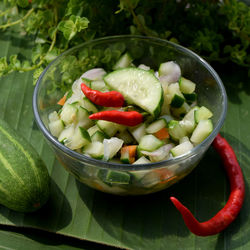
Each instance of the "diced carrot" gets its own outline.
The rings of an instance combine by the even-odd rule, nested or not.
[[[162,140],[166,139],[170,137],[168,131],[166,127],[165,127],[161,129],[155,133],[154,134],[158,139]]]
[[[63,106],[66,100],[66,97],[68,96],[64,95],[57,103],[58,104],[62,106]]]
[[[128,145],[130,146],[125,146],[121,148],[121,156],[128,154],[129,158],[129,163],[132,164],[135,160],[135,158],[137,147],[136,145]]]

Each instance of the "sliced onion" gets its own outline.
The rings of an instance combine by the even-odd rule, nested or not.
[[[165,69],[164,75],[161,75],[159,78],[160,81],[165,82],[171,83],[176,82],[178,81],[181,76],[181,70],[179,66],[179,65],[172,61],[168,61],[170,62],[166,62],[165,65],[164,69]]]
[[[87,71],[79,78],[86,78],[90,80],[102,80],[104,75],[106,74],[106,71],[104,69],[100,68],[94,68],[92,69]]]

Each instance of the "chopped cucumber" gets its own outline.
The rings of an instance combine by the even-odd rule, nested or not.
[[[104,154],[104,147],[103,143],[102,143],[98,141],[91,141],[93,142],[89,144],[85,147],[84,148],[83,153],[87,154],[96,159],[102,159]]]
[[[180,124],[182,128],[184,128],[187,133],[188,134],[192,133],[195,128],[196,124],[195,122],[194,115],[195,110],[197,110],[200,108],[196,106],[192,108],[184,117],[180,122],[179,120],[179,124]]]
[[[132,144],[134,142],[134,138],[133,137],[128,131],[129,130],[124,130],[123,132],[119,132],[116,136],[124,141],[125,144]]]
[[[189,141],[184,141],[186,142],[183,142],[180,144],[176,146],[170,150],[171,154],[175,157],[182,155],[188,152],[193,148],[193,144]]]
[[[53,121],[48,124],[49,128],[50,131],[53,136],[58,137],[59,137],[59,136],[63,130],[64,128],[64,124],[62,120],[55,120],[57,121]]]
[[[126,101],[132,104],[134,104],[140,107],[152,115],[156,117],[160,114],[163,100],[163,92],[161,84],[157,78],[150,72],[142,69],[136,68],[123,68],[125,69],[120,69],[110,73],[105,76],[104,80],[108,86],[113,89],[118,91],[123,94]]]
[[[160,119],[158,120],[157,120],[149,125],[146,129],[146,132],[149,134],[153,134],[157,132],[162,129],[162,128],[167,127],[167,123],[165,119]]]
[[[198,109],[194,111],[194,116],[196,124],[197,123],[199,123],[199,121],[204,120],[206,120],[212,117],[213,115],[213,113],[207,108],[203,106]]]
[[[186,94],[183,93],[184,96],[188,104],[189,103],[190,104],[196,101],[197,99],[197,94],[196,93]]]
[[[151,135],[146,135],[141,138],[138,148],[139,146],[139,150],[147,151],[151,152],[154,151],[159,148],[164,144],[164,142],[156,138],[155,136]]]
[[[172,106],[171,111],[171,112],[175,117],[180,119],[184,117],[190,110],[191,109],[189,105],[185,102],[184,102],[182,106],[178,108],[173,108]]]
[[[100,128],[96,125],[95,125],[91,127],[87,130],[90,136],[92,136],[96,131],[100,131]]]
[[[120,171],[108,170],[108,171],[105,169],[100,169],[99,173],[98,174],[99,179],[103,181],[105,183],[109,185],[112,184],[129,184],[130,182],[130,175],[128,173]]]
[[[117,126],[118,124],[111,122],[103,120],[98,120],[96,123],[100,130],[102,131],[110,137],[114,136],[118,130],[118,126]]]
[[[80,105],[88,111],[88,112],[93,113],[97,113],[98,111],[97,107],[89,100],[88,101],[87,97],[85,97],[80,101]]]
[[[135,128],[131,128],[130,131],[131,133],[138,143],[139,143],[141,139],[146,133],[146,127],[145,123],[143,123],[141,124]]]
[[[83,127],[84,128],[88,128],[92,126],[94,122],[88,118],[89,116],[89,112],[84,108],[80,106],[78,109],[77,116],[77,122],[78,120],[77,126]]]
[[[65,124],[66,125],[68,125],[69,124],[77,121],[77,114],[78,110],[76,105],[73,103],[71,104],[66,104],[64,105],[60,114],[60,117]]]
[[[179,81],[180,91],[184,94],[190,94],[194,92],[196,87],[196,84],[189,80],[183,77],[181,77]]]
[[[49,121],[49,122],[53,122],[59,120],[60,118],[57,112],[55,111],[54,111],[50,113],[48,117]]]
[[[106,92],[109,91],[109,90],[104,81],[102,80],[95,80],[97,81],[92,81],[90,87],[92,89],[97,90],[102,92]]]
[[[185,136],[183,137],[179,140],[179,142],[180,144],[184,142],[190,141],[189,138],[190,137]]]
[[[111,137],[110,139],[105,139],[103,140],[104,150],[104,154],[103,159],[107,161],[107,160],[112,159],[121,148],[123,144],[123,140],[120,139],[115,137]]]
[[[173,144],[167,144],[162,146],[156,150],[152,152],[150,152],[142,150],[141,151],[142,154],[149,156],[149,157],[151,161],[151,162],[155,162],[163,160],[168,158],[169,156],[170,149],[173,147]]]
[[[142,156],[132,164],[144,164],[151,163],[150,160],[149,160],[144,156]]]
[[[73,124],[66,126],[62,131],[59,136],[58,139],[59,142],[64,143],[66,143],[64,142],[68,140],[73,136],[75,129],[75,128],[74,124]]]
[[[126,68],[130,66],[131,66],[131,64],[133,60],[131,56],[127,53],[125,53],[125,54],[120,57],[120,58],[113,67],[113,70],[116,70],[122,68]]]
[[[86,129],[80,127],[76,127],[73,134],[71,138],[67,139],[64,143],[64,145],[68,147],[73,150],[83,148],[81,147],[85,146],[91,142],[91,139]]]
[[[196,145],[200,143],[205,139],[207,138],[210,133],[211,133],[213,129],[213,125],[211,120],[209,119],[207,120],[201,120],[198,124],[194,131],[193,132],[191,138],[190,137],[191,142],[195,144]]]
[[[179,121],[175,120],[173,120],[168,123],[168,131],[170,135],[173,140],[178,141],[183,137],[187,135],[186,130],[180,125]]]
[[[185,100],[185,99],[179,88],[179,84],[177,83],[173,83],[168,86],[168,91],[166,96],[169,101],[170,105],[175,108],[177,108],[181,107]]]
[[[106,137],[104,133],[100,131],[96,131],[91,137],[91,141],[94,142],[98,141],[99,142],[103,142],[103,141]]]

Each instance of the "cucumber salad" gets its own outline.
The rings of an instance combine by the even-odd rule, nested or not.
[[[214,114],[206,107],[197,104],[196,84],[182,76],[180,66],[173,61],[163,62],[156,71],[143,64],[135,66],[130,55],[126,52],[117,62],[110,73],[101,68],[94,68],[83,73],[81,77],[74,82],[71,89],[58,101],[59,110],[55,110],[49,114],[49,129],[52,135],[67,147],[80,153],[93,158],[106,161],[129,164],[143,164],[160,161],[186,154],[205,139],[214,130],[211,118]],[[121,105],[115,105],[118,97]],[[133,122],[137,114],[137,124]],[[105,102],[105,107],[99,104]],[[109,101],[111,105],[106,105]]]

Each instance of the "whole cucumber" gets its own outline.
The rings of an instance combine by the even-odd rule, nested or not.
[[[48,171],[43,161],[33,147],[21,136],[4,121],[0,119],[0,204],[19,212],[31,212],[40,208],[48,200],[50,187],[49,188],[50,180]]]

